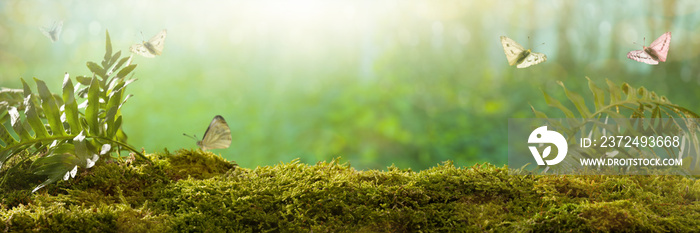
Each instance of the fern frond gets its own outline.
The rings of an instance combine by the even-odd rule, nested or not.
[[[121,52],[112,54],[111,41],[107,32],[106,37],[106,52],[101,65],[89,61],[86,66],[93,73],[93,77],[77,76],[75,86],[69,75],[65,73],[61,95],[51,93],[44,81],[34,78],[37,90],[35,94],[25,79],[21,79],[23,89],[1,89],[0,94],[0,108],[7,109],[6,114],[0,116],[0,169],[5,162],[24,151],[29,151],[30,155],[37,157],[32,166],[33,172],[39,175],[46,175],[48,179],[33,190],[34,192],[47,185],[62,179],[66,180],[75,176],[77,169],[90,169],[102,157],[123,149],[133,152],[142,159],[150,160],[126,143],[126,135],[121,128],[122,120],[120,109],[130,95],[124,96],[125,87],[135,80],[124,78],[137,66],[131,63],[131,57],[120,58]],[[78,99],[85,99],[83,113],[78,103]],[[11,169],[5,169],[5,178]]]
[[[553,119],[549,119],[545,113],[536,110],[531,106],[533,112],[537,118],[547,118],[549,122],[568,137],[573,139],[575,135],[600,135],[606,132],[616,135],[635,135],[639,136],[658,135],[682,135],[690,141],[690,146],[697,152],[700,147],[697,138],[700,124],[696,122],[700,115],[684,107],[674,104],[664,96],[659,95],[643,87],[635,88],[626,82],[619,86],[611,81],[606,79],[607,90],[597,86],[590,78],[586,77],[588,81],[588,87],[592,94],[592,101],[595,111],[590,111],[584,97],[579,94],[569,90],[562,82],[557,82],[564,90],[567,97],[577,110],[578,115],[563,104],[543,91],[544,97],[547,104],[562,111],[566,117],[568,127],[557,127],[565,124]],[[576,147],[568,152],[575,157],[588,157],[594,154],[601,155],[603,151],[595,151],[591,148],[584,148]],[[618,127],[611,127],[602,121],[610,119],[616,121]],[[700,168],[700,158],[696,155],[693,167],[696,169]],[[649,154],[657,156],[653,150],[636,152]],[[586,128],[587,123],[594,123],[592,128]],[[677,152],[667,150],[671,156]]]

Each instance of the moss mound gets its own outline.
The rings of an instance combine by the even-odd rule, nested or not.
[[[61,232],[70,231],[93,232],[221,232],[244,231],[303,232],[443,232],[447,231],[544,232],[641,232],[700,232],[700,184],[693,178],[678,176],[558,176],[509,175],[509,169],[486,164],[460,168],[450,162],[419,172],[390,167],[385,171],[358,171],[347,165],[332,161],[308,165],[293,161],[289,163],[248,169],[240,168],[211,153],[197,150],[180,150],[173,154],[168,152],[149,155],[153,164],[141,164],[109,161],[82,172],[77,178],[44,188],[37,194],[30,194],[31,186],[42,182],[27,174],[13,175],[0,192],[0,230],[12,232],[17,231]]]

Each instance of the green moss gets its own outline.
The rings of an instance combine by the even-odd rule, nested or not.
[[[21,205],[15,208],[1,212],[0,217],[3,221],[0,224],[0,228],[12,231],[25,231],[36,230],[46,232],[135,232],[164,231],[169,230],[167,225],[159,224],[162,220],[157,217],[151,216],[147,210],[137,209],[133,209],[127,205],[123,204],[105,205],[94,205],[90,206],[54,204],[47,206],[27,206]]]
[[[198,150],[180,150],[172,154],[168,152],[148,155],[154,163],[131,164],[109,161],[82,172],[77,178],[48,187],[33,196],[21,188],[0,194],[3,198],[0,228],[11,231],[170,232],[294,231],[335,232],[443,232],[447,231],[540,232],[612,232],[700,232],[700,183],[688,176],[556,176],[513,175],[509,169],[486,164],[467,167],[456,167],[449,162],[418,172],[391,167],[384,171],[359,171],[336,160],[309,165],[296,161],[251,169],[239,168],[216,155]]]
[[[173,154],[172,154],[167,151],[163,154],[159,154],[160,157],[166,159],[169,164],[168,175],[174,180],[178,180],[183,178],[190,177],[197,179],[205,179],[225,173],[230,169],[234,169],[236,167],[236,163],[231,163],[216,155],[211,152],[204,152],[201,150],[180,150]]]

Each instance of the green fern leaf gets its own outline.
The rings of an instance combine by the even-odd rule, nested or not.
[[[63,90],[64,112],[66,115],[66,121],[70,128],[70,133],[74,134],[81,131],[82,128],[79,122],[79,114],[76,100],[74,96],[74,91],[73,84],[68,74],[66,74],[64,79],[63,86]]]
[[[574,118],[574,115],[572,111],[571,111],[562,104],[557,100],[548,95],[546,92],[542,91],[545,98],[546,103],[550,106],[558,108],[563,112],[567,118]]]
[[[590,118],[592,114],[591,113],[585,103],[585,101],[583,97],[577,93],[569,91],[562,82],[558,81],[557,83],[564,89],[566,95],[569,99],[574,105],[577,109],[581,115],[581,118]]]
[[[587,76],[589,88],[592,93],[595,112],[589,111],[582,96],[566,88],[563,83],[559,82],[568,98],[579,111],[580,116],[576,116],[573,112],[543,91],[544,97],[547,104],[562,111],[569,122],[568,127],[557,128],[570,136],[578,133],[583,135],[596,134],[601,135],[601,128],[616,135],[661,135],[660,131],[666,134],[683,135],[689,138],[690,146],[698,151],[700,144],[697,137],[700,124],[695,119],[700,117],[694,112],[686,108],[673,104],[665,96],[661,96],[643,87],[635,88],[626,82],[619,86],[607,79],[609,99],[605,99],[606,91],[596,85]],[[589,118],[606,119],[612,118],[616,123],[616,127],[612,127],[599,121],[592,121],[595,126],[589,130],[584,128],[586,122],[576,122],[576,119],[591,119]],[[593,153],[587,149],[573,150],[569,152],[575,156],[586,156],[592,154],[600,154],[599,152]],[[692,166],[695,169],[700,169],[700,158],[696,157]],[[533,112],[539,119],[547,116],[543,113],[538,111],[531,107]],[[651,150],[637,151],[651,156],[657,156],[655,151]],[[551,124],[556,127],[563,124],[554,120],[549,120]],[[675,151],[667,150],[669,155],[675,155]],[[617,129],[624,129],[623,132],[617,132]],[[651,120],[644,120],[651,117]]]
[[[594,98],[594,102],[595,110],[598,111],[605,105],[605,91],[597,86],[595,84],[589,77],[586,77],[587,81],[588,79],[589,88],[593,94]]]
[[[29,86],[22,78],[21,81],[24,87],[24,93],[25,97],[28,101],[29,105],[25,108],[25,115],[29,124],[31,128],[35,134],[35,137],[40,138],[45,138],[49,136],[49,134],[39,116],[38,109],[40,105],[37,100],[36,96],[33,95]]]
[[[4,125],[0,124],[0,140],[6,145],[10,145],[18,143],[18,141],[12,137],[8,130],[6,129]],[[4,150],[6,148],[1,145],[0,146],[0,150]]]
[[[104,56],[104,60],[108,60],[111,56],[112,52],[112,46],[110,37],[108,31],[106,31],[106,38],[105,51],[106,51]],[[106,66],[104,63],[103,66]]]
[[[87,125],[90,130],[91,134],[95,134],[95,135],[99,134],[99,127],[98,123],[99,123],[98,117],[99,109],[99,88],[97,79],[93,78],[88,90],[87,97],[87,106],[85,112],[85,118],[87,122]]]
[[[14,106],[8,109],[8,113],[10,117],[10,121],[13,129],[20,137],[21,142],[22,141],[30,141],[34,139],[35,138],[31,136],[27,130],[28,127],[21,121],[19,112],[18,111]]]
[[[47,119],[53,135],[66,135],[66,133],[60,118],[61,114],[58,107],[57,102],[53,95],[49,90],[45,83],[38,79],[34,78],[41,99],[42,105],[46,119]]]
[[[123,122],[120,110],[123,105],[132,95],[124,95],[125,87],[135,80],[127,80],[123,77],[133,71],[136,65],[130,64],[130,57],[120,59],[121,51],[111,55],[111,43],[108,32],[105,58],[100,65],[93,62],[87,62],[88,69],[93,73],[93,77],[77,76],[75,86],[67,73],[65,74],[61,95],[51,93],[44,81],[35,78],[37,94],[33,93],[29,85],[21,78],[23,89],[0,89],[0,109],[7,110],[0,117],[0,139],[4,145],[0,145],[0,168],[8,160],[25,151],[36,158],[31,169],[35,174],[46,175],[47,179],[33,190],[33,192],[56,181],[69,179],[75,176],[78,169],[87,169],[93,166],[100,157],[107,156],[115,149],[132,151],[142,159],[150,160],[126,143],[126,135],[121,128]],[[79,105],[78,99],[87,99]],[[8,173],[9,169],[5,169],[4,178]],[[5,126],[11,124],[11,129]],[[39,153],[44,155],[38,158]]]

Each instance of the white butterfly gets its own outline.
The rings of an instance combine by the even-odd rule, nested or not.
[[[628,58],[637,61],[653,65],[656,65],[660,62],[665,62],[667,58],[670,46],[671,38],[671,32],[666,32],[654,41],[651,43],[649,47],[643,46],[643,50],[638,50],[630,51],[627,55]]]
[[[40,31],[53,42],[59,41],[58,40],[62,29],[63,21],[55,21],[51,27],[40,27]]]
[[[210,124],[205,133],[202,140],[197,142],[197,146],[199,146],[202,150],[215,149],[219,149],[228,148],[232,140],[230,128],[222,116],[218,115],[213,118]]]
[[[525,50],[522,46],[513,40],[505,36],[501,36],[500,39],[509,64],[511,66],[517,64],[516,68],[525,68],[537,64],[547,61],[546,55],[541,53],[534,53],[529,49]]]
[[[130,47],[130,51],[145,57],[152,58],[157,55],[161,55],[164,47],[164,41],[167,33],[165,29],[164,29],[149,40],[139,44],[135,44]]]

